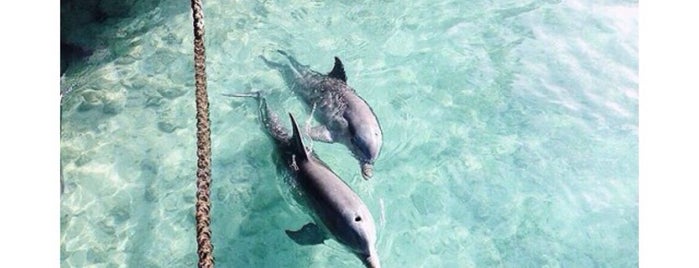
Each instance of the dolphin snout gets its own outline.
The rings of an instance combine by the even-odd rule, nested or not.
[[[372,254],[367,257],[363,257],[362,261],[365,265],[368,268],[379,268],[381,267],[378,256],[377,254]]]
[[[373,164],[364,162],[361,164],[362,177],[366,180],[367,180],[373,176]]]

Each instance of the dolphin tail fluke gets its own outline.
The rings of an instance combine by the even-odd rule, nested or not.
[[[260,55],[259,58],[262,59],[267,66],[274,69],[283,69],[285,66],[283,64],[271,61],[264,57],[265,56]]]
[[[315,245],[323,243],[326,237],[319,227],[313,223],[308,223],[300,229],[296,231],[285,230],[286,234],[293,240],[298,244],[303,245]]]
[[[278,69],[282,69],[286,66],[284,64],[277,62],[275,62],[268,60],[265,56],[261,55],[258,57],[263,60],[265,64],[272,68]],[[275,51],[287,58],[294,65],[300,65],[295,59],[286,52],[282,50],[277,50]]]
[[[266,100],[261,91],[251,91],[253,92],[241,93],[235,93],[223,94],[223,96],[234,97],[253,98],[257,100],[259,107],[259,119],[262,123],[263,128],[276,140],[280,142],[282,141],[286,141],[288,137],[288,130],[281,125],[279,120],[277,114],[272,111],[268,106]]]
[[[307,159],[309,158],[308,153],[304,144],[303,145],[303,140],[297,123],[292,114],[290,112],[289,115],[292,123],[293,131],[292,141],[294,148],[294,149],[297,153],[297,155],[303,159]]]
[[[261,92],[259,91],[250,91],[252,92],[240,93],[226,93],[222,94],[223,96],[230,97],[249,97],[254,98],[259,100],[261,98]]]
[[[286,57],[291,57],[286,51],[278,49],[279,50],[275,50],[280,54],[281,54]]]
[[[221,95],[228,97],[247,98],[253,98],[257,100],[260,107],[261,117],[263,121],[267,121],[268,107],[267,109],[266,99],[262,96],[262,92],[260,91],[250,91],[252,92],[238,93],[225,93]]]
[[[304,65],[299,62],[292,56],[286,52],[282,50],[277,50],[278,54],[279,53],[288,59],[291,64],[291,65],[296,72],[301,72],[301,71],[309,69],[309,67],[308,65]]]

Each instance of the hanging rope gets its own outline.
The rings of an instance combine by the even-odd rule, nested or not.
[[[206,85],[205,60],[204,33],[204,27],[203,14],[201,0],[191,0],[191,4],[193,13],[194,41],[195,86],[197,129],[197,174],[196,215],[196,225],[199,263],[198,261],[198,267],[214,268],[213,246],[210,241],[211,237],[210,222],[210,197],[211,169],[211,145],[209,119],[209,106]]]

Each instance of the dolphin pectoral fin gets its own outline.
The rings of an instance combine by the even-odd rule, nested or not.
[[[313,245],[322,244],[326,237],[317,225],[313,223],[309,223],[305,225],[299,230],[295,231],[285,230],[286,234],[293,240],[298,244],[303,245]]]
[[[311,128],[307,126],[306,131],[307,133],[313,140],[328,143],[333,143],[335,142],[329,129],[324,125],[320,125]]]

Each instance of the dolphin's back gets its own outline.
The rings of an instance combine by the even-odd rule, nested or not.
[[[345,209],[355,209],[364,205],[358,195],[342,180],[331,170],[314,158],[310,158],[307,162],[300,164],[297,182],[302,189],[309,197],[312,206],[320,206],[324,209],[331,209],[343,213]]]
[[[284,78],[284,80],[292,91],[303,100],[309,110],[314,106],[320,112],[313,114],[317,119],[324,124],[330,124],[339,119],[342,111],[346,108],[345,96],[349,94],[356,94],[353,89],[346,84],[346,77],[341,62],[336,57],[336,64],[333,70],[328,74],[322,74],[310,68],[310,66],[299,63],[294,57],[283,51],[277,51],[288,59],[289,64],[283,64],[270,61],[263,57],[262,58],[267,65],[278,70]]]
[[[312,158],[304,163],[300,163],[298,175],[296,176],[297,182],[304,194],[306,201],[309,206],[317,215],[327,230],[335,239],[344,244],[354,248],[365,246],[360,244],[368,242],[359,238],[361,232],[366,231],[375,232],[373,219],[368,209],[361,199],[350,187],[322,162],[317,159]],[[358,221],[364,221],[366,226],[371,225],[371,230],[360,228]]]

